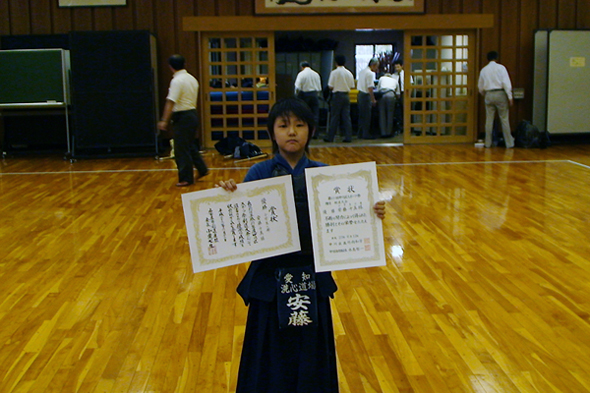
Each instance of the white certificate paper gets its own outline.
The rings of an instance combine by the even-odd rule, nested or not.
[[[300,245],[291,176],[282,176],[239,184],[236,191],[231,192],[218,188],[182,194],[182,199],[192,262],[194,273],[233,265],[263,258],[299,251]]]
[[[375,161],[366,163],[310,168],[305,170],[310,212],[314,256],[316,271],[321,272],[366,267],[386,265],[384,243],[381,219],[377,218],[372,208],[379,195]]]

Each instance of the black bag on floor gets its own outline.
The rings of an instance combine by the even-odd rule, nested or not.
[[[236,136],[229,136],[219,141],[214,145],[217,151],[225,157],[230,156],[236,159],[242,159],[256,157],[262,154],[261,149],[256,145]]]
[[[515,135],[515,144],[517,147],[528,148],[539,148],[543,149],[548,147],[550,144],[549,133],[546,131],[541,131],[534,125],[530,122],[526,120],[522,120],[517,127]]]
[[[242,159],[256,157],[262,154],[261,149],[256,145],[252,143],[245,141],[239,146],[234,149],[234,159]]]
[[[214,146],[219,153],[225,156],[234,154],[236,147],[240,146],[247,141],[239,137],[231,135],[218,141]]]

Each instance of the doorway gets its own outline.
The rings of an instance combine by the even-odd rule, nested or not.
[[[204,100],[204,122],[203,131],[205,146],[211,147],[220,140],[229,137],[238,137],[262,147],[271,146],[266,126],[269,110],[275,100],[275,69],[274,34],[264,32],[262,33],[209,33],[203,35],[201,44],[203,64],[202,73]]]
[[[405,33],[405,48],[406,68],[404,100],[406,104],[404,110],[404,142],[409,144],[426,143],[466,143],[474,140],[474,117],[476,83],[475,78],[475,56],[474,33],[469,31],[443,32],[414,31]]]
[[[326,34],[346,26],[350,35],[360,31],[388,31],[393,25],[403,29],[406,82],[410,85],[414,76],[416,85],[404,92],[404,143],[446,143],[471,142],[475,141],[476,103],[475,69],[477,69],[476,40],[478,29],[493,27],[495,17],[491,14],[472,14],[450,15],[438,14],[409,16],[389,15],[341,15],[303,16],[299,15],[218,17],[183,17],[183,30],[198,32],[201,47],[200,66],[202,80],[206,80],[205,105],[201,105],[205,145],[211,148],[215,141],[231,132],[264,146],[271,145],[265,130],[267,112],[275,100],[275,33],[281,31],[304,33],[314,31]],[[267,87],[249,87],[242,83],[222,82],[221,86],[210,79],[237,79],[246,75],[254,80],[261,76],[267,77]],[[241,59],[239,52],[251,49],[240,46],[242,37],[247,41],[250,36],[253,60]],[[208,42],[207,38],[233,38],[237,47],[224,46],[224,42]],[[215,98],[222,101],[212,101],[211,91],[219,93]],[[257,47],[256,38],[261,39],[265,47]],[[210,51],[218,53],[211,56]]]

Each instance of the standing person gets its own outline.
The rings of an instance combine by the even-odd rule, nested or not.
[[[394,135],[394,120],[396,99],[395,92],[398,85],[398,75],[393,75],[388,72],[379,78],[377,89],[378,92],[382,93],[382,97],[380,99],[378,104],[379,114],[379,121],[381,137],[389,137]]]
[[[399,76],[398,81],[398,88],[395,93],[399,96],[403,96],[405,84],[405,72],[403,68],[403,61],[398,59],[398,60],[394,61],[393,65],[395,74]]]
[[[497,51],[492,51],[487,54],[488,64],[481,70],[478,83],[479,92],[485,97],[486,116],[485,131],[485,147],[492,147],[492,133],[496,110],[500,120],[506,148],[510,148],[514,147],[514,139],[511,134],[509,119],[509,105],[513,106],[512,87],[508,72],[505,66],[497,63],[499,56]]]
[[[313,113],[316,124],[319,122],[319,102],[318,95],[322,90],[320,75],[310,67],[309,62],[304,61],[299,64],[301,69],[296,78],[295,83],[295,95],[307,103]]]
[[[359,115],[358,116],[358,137],[365,139],[374,139],[375,137],[371,133],[372,107],[376,105],[377,101],[374,94],[374,83],[376,76],[375,74],[379,67],[379,60],[376,58],[372,58],[369,62],[367,67],[362,70],[359,74],[358,85],[357,87],[359,91],[357,97]]]
[[[396,132],[402,132],[403,128],[403,122],[404,118],[403,114],[404,102],[405,80],[405,72],[403,68],[403,62],[400,58],[393,63],[395,73],[398,77],[398,85],[395,93],[396,97],[395,112],[394,116],[397,121]]]
[[[249,307],[236,391],[238,393],[298,393],[303,392],[338,393],[337,366],[330,300],[338,288],[330,272],[315,273],[305,175],[305,169],[327,165],[307,158],[306,152],[315,128],[313,114],[304,102],[295,98],[287,98],[276,103],[271,110],[268,120],[268,129],[273,145],[274,157],[251,167],[245,178],[245,182],[286,175],[292,175],[301,247],[301,251],[250,262],[250,266],[237,291]],[[281,326],[281,312],[286,305],[277,300],[279,282],[276,277],[282,276],[285,270],[294,275],[309,274],[312,281],[315,277],[315,297],[311,297],[317,304],[317,320],[302,326]],[[236,183],[232,179],[220,182],[216,185],[232,192],[238,189]],[[373,208],[376,216],[382,219],[385,215],[385,201],[378,201]]]
[[[183,56],[176,54],[170,57],[168,62],[173,74],[173,78],[170,83],[169,90],[161,120],[157,123],[160,130],[167,130],[171,121],[173,134],[175,159],[178,170],[178,180],[177,187],[185,187],[194,183],[193,166],[198,170],[199,178],[205,176],[208,172],[208,168],[200,155],[195,142],[195,136],[198,124],[198,116],[196,108],[199,86],[198,81],[185,70],[185,60]]]
[[[329,77],[328,86],[332,93],[330,112],[330,125],[328,135],[324,140],[326,142],[333,142],[336,132],[341,124],[345,132],[343,142],[352,142],[352,124],[350,114],[350,101],[349,94],[350,90],[355,88],[354,78],[351,72],[345,68],[346,58],[342,55],[336,55],[335,60],[337,67],[331,72]]]

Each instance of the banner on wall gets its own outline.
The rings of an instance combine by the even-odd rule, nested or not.
[[[94,6],[122,6],[126,5],[126,0],[59,0],[58,7],[73,7]]]
[[[272,14],[291,13],[295,14],[310,13],[411,13],[424,13],[424,0],[333,0],[329,1],[319,0],[256,0],[256,13],[261,14]]]

